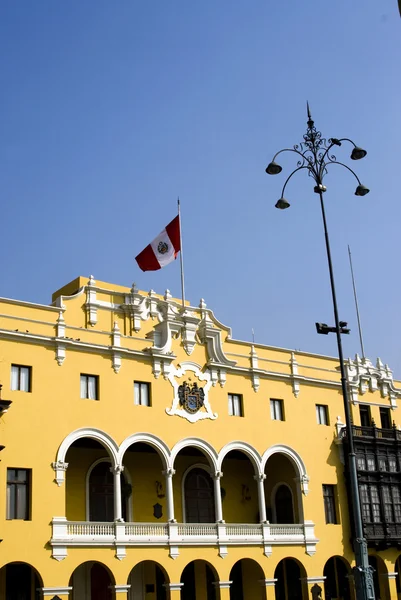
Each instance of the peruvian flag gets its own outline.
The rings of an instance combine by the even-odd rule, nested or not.
[[[180,237],[180,218],[178,214],[165,228],[135,259],[142,271],[152,271],[160,269],[175,260],[179,251],[181,250]]]

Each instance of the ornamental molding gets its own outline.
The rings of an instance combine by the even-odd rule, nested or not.
[[[208,364],[213,365],[224,366],[228,368],[234,367],[237,363],[233,360],[229,360],[223,351],[221,335],[221,330],[214,327],[213,323],[208,313],[205,312],[205,316],[200,323],[198,331],[201,342],[205,344],[207,349],[209,360]]]
[[[206,419],[214,420],[218,417],[217,413],[213,413],[209,402],[208,395],[209,391],[212,386],[211,375],[207,372],[202,372],[201,368],[198,364],[188,361],[180,363],[179,369],[172,367],[167,378],[173,387],[174,393],[173,400],[171,408],[166,408],[166,413],[171,416],[177,415],[188,420],[189,422],[194,423]],[[188,371],[194,374],[194,376],[200,382],[206,382],[205,386],[199,386],[203,394],[202,403],[197,409],[194,404],[195,413],[189,411],[193,408],[188,404],[187,409],[183,408],[187,405],[183,402],[181,394],[183,382],[177,382],[177,378],[181,379]],[[192,384],[192,378],[188,378]],[[196,394],[192,393],[191,396],[196,396]],[[195,380],[194,385],[198,386]],[[195,392],[193,388],[192,392]]]
[[[388,365],[384,365],[379,357],[374,366],[368,358],[360,358],[357,353],[353,361],[350,357],[345,363],[346,376],[352,403],[355,404],[358,402],[358,396],[370,392],[380,391],[382,398],[388,398],[392,409],[397,407],[397,399],[401,397],[401,390],[394,387],[393,374]]]

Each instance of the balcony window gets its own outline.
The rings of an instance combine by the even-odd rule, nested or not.
[[[23,469],[7,468],[7,519],[30,520],[30,493],[31,471],[27,469]]]
[[[150,383],[144,382],[140,382],[134,381],[134,404],[144,406],[151,406],[150,393]]]
[[[357,469],[360,470],[366,470],[366,460],[365,455],[361,454],[360,454],[356,456],[357,464]]]
[[[238,416],[242,417],[243,415],[243,408],[242,395],[238,394],[228,394],[228,414],[231,416]]]
[[[94,375],[82,374],[80,376],[80,388],[81,398],[85,399],[98,400],[99,398],[99,393],[98,376]]]
[[[396,485],[392,485],[394,486],[391,486],[393,505],[394,515],[394,519],[396,523],[401,523],[401,500],[400,487]]]
[[[384,407],[380,408],[380,413],[381,427],[384,429],[389,429],[391,428],[390,409],[388,408],[382,408]]]
[[[31,366],[26,366],[13,364],[11,367],[11,380],[10,387],[12,391],[18,391],[31,392]]]
[[[316,407],[316,413],[317,423],[323,425],[329,425],[328,414],[328,409],[327,405],[323,405],[317,404]]]
[[[370,406],[366,405],[360,405],[359,408],[361,426],[364,427],[370,427],[371,425],[371,421]]]
[[[388,457],[388,461],[389,471],[392,472],[397,472],[397,461],[395,456],[390,456]]]
[[[277,420],[284,421],[284,413],[283,400],[277,399],[271,399],[270,402],[270,407],[271,419],[273,420]]]
[[[370,471],[375,471],[376,469],[376,465],[375,456],[373,455],[368,455],[367,458],[367,470]]]

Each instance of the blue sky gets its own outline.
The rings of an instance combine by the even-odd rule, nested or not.
[[[176,197],[181,198],[187,297],[196,306],[202,296],[221,321],[233,328],[233,337],[250,340],[253,327],[257,342],[325,354],[337,354],[334,336],[317,336],[314,321],[333,322],[332,308],[321,218],[312,180],[301,173],[287,188],[290,211],[275,210],[285,176],[269,177],[263,171],[276,150],[301,142],[306,125],[307,99],[317,126],[326,137],[350,137],[368,150],[367,158],[351,165],[372,192],[363,198],[354,197],[355,183],[351,175],[339,168],[326,177],[326,203],[341,319],[349,322],[352,334],[344,340],[346,356],[353,356],[359,347],[347,249],[351,245],[360,304],[366,353],[373,361],[379,355],[401,379],[400,261],[401,113],[401,25],[396,0],[281,1],[207,0],[192,3],[185,0],[142,2],[135,0],[4,0],[0,5],[0,189],[3,206],[2,231],[3,260],[0,295],[47,304],[53,291],[79,274],[130,286],[134,280],[141,289],[180,294],[179,262],[154,273],[141,273],[133,259],[176,214]],[[297,165],[290,156],[281,162],[287,174]],[[343,146],[336,155],[349,164],[349,149]]]

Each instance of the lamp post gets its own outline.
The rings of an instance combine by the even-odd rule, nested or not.
[[[358,182],[354,195],[363,196],[369,192],[368,188],[363,185],[354,171],[344,163],[338,161],[331,151],[334,146],[340,146],[345,142],[349,142],[353,147],[350,158],[357,161],[367,155],[367,151],[355,145],[353,141],[347,138],[338,139],[334,138],[326,139],[317,131],[311,116],[309,107],[307,103],[307,130],[303,137],[303,142],[291,148],[285,148],[276,153],[266,169],[267,174],[274,175],[281,173],[282,168],[276,161],[277,156],[283,152],[294,152],[298,157],[297,166],[290,174],[285,181],[280,198],[275,206],[280,209],[287,209],[290,205],[283,195],[288,183],[295,173],[305,169],[315,182],[314,191],[319,195],[324,231],[334,313],[335,327],[329,327],[325,324],[316,323],[318,333],[327,333],[332,332],[336,334],[341,374],[341,384],[346,422],[348,446],[348,459],[350,483],[350,498],[354,518],[355,534],[353,542],[356,566],[353,570],[356,584],[356,593],[358,600],[374,600],[374,587],[372,573],[368,559],[367,544],[363,534],[362,515],[357,476],[356,459],[352,427],[352,423],[343,355],[341,333],[349,333],[345,322],[339,320],[334,277],[326,218],[323,197],[327,187],[322,183],[330,165],[340,165],[352,173]]]

